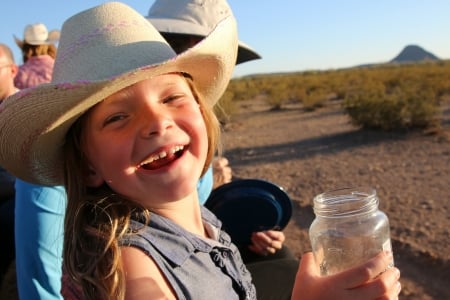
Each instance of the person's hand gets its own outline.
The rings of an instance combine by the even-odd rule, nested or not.
[[[252,244],[248,246],[251,251],[264,256],[269,254],[273,254],[277,251],[281,249],[284,241],[285,241],[285,236],[282,231],[270,230],[266,230],[268,231],[253,232],[251,238]]]
[[[213,189],[223,184],[228,183],[231,181],[232,177],[232,170],[230,166],[229,165],[229,160],[224,157],[214,157],[212,164],[213,170]]]
[[[397,299],[401,289],[399,280],[400,274],[398,268],[388,266],[392,263],[392,255],[382,252],[362,265],[350,269],[333,275],[321,277],[312,252],[303,254],[297,274],[291,300],[300,299],[304,300],[313,299],[331,300],[342,299]]]

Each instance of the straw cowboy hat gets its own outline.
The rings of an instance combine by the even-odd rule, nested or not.
[[[0,106],[0,164],[14,175],[27,181],[43,185],[63,185],[63,164],[62,149],[66,133],[75,120],[90,108],[112,94],[137,82],[162,74],[173,72],[184,72],[190,74],[200,95],[213,107],[225,90],[230,79],[235,65],[238,39],[236,23],[233,17],[229,16],[222,20],[208,36],[195,46],[181,54],[177,55],[154,27],[140,14],[126,5],[116,2],[109,2],[82,12],[68,19],[62,27],[60,44],[55,63],[52,82],[20,91],[3,102]]]
[[[21,49],[25,43],[32,45],[40,45],[55,44],[58,42],[60,35],[60,30],[53,30],[48,33],[47,27],[41,23],[27,25],[24,30],[24,38],[25,39],[21,40],[15,36],[14,37],[16,43]]]
[[[231,9],[226,0],[156,0],[149,10],[147,18],[159,32],[171,34],[190,35],[194,35],[203,37],[208,35],[218,22],[228,15],[232,15]],[[261,58],[259,54],[249,46],[239,40],[237,64]]]

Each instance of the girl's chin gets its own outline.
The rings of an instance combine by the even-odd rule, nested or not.
[[[176,179],[163,182],[153,187],[157,190],[166,195],[166,197],[175,198],[182,198],[196,192],[197,186],[197,181],[192,180],[192,178],[187,179]]]

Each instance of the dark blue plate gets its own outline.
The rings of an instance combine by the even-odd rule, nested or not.
[[[284,190],[280,187],[270,182],[257,179],[240,179],[220,186],[212,191],[204,206],[210,210],[222,221],[224,230],[231,236],[232,240],[236,245],[241,246],[250,244],[251,233],[271,229],[282,230],[288,223],[292,215],[292,201]]]

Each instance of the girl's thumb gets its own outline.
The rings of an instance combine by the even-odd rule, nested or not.
[[[311,252],[307,252],[302,255],[299,268],[299,273],[304,273],[304,275],[313,276],[319,276],[320,274],[318,266],[316,264],[313,253]]]

